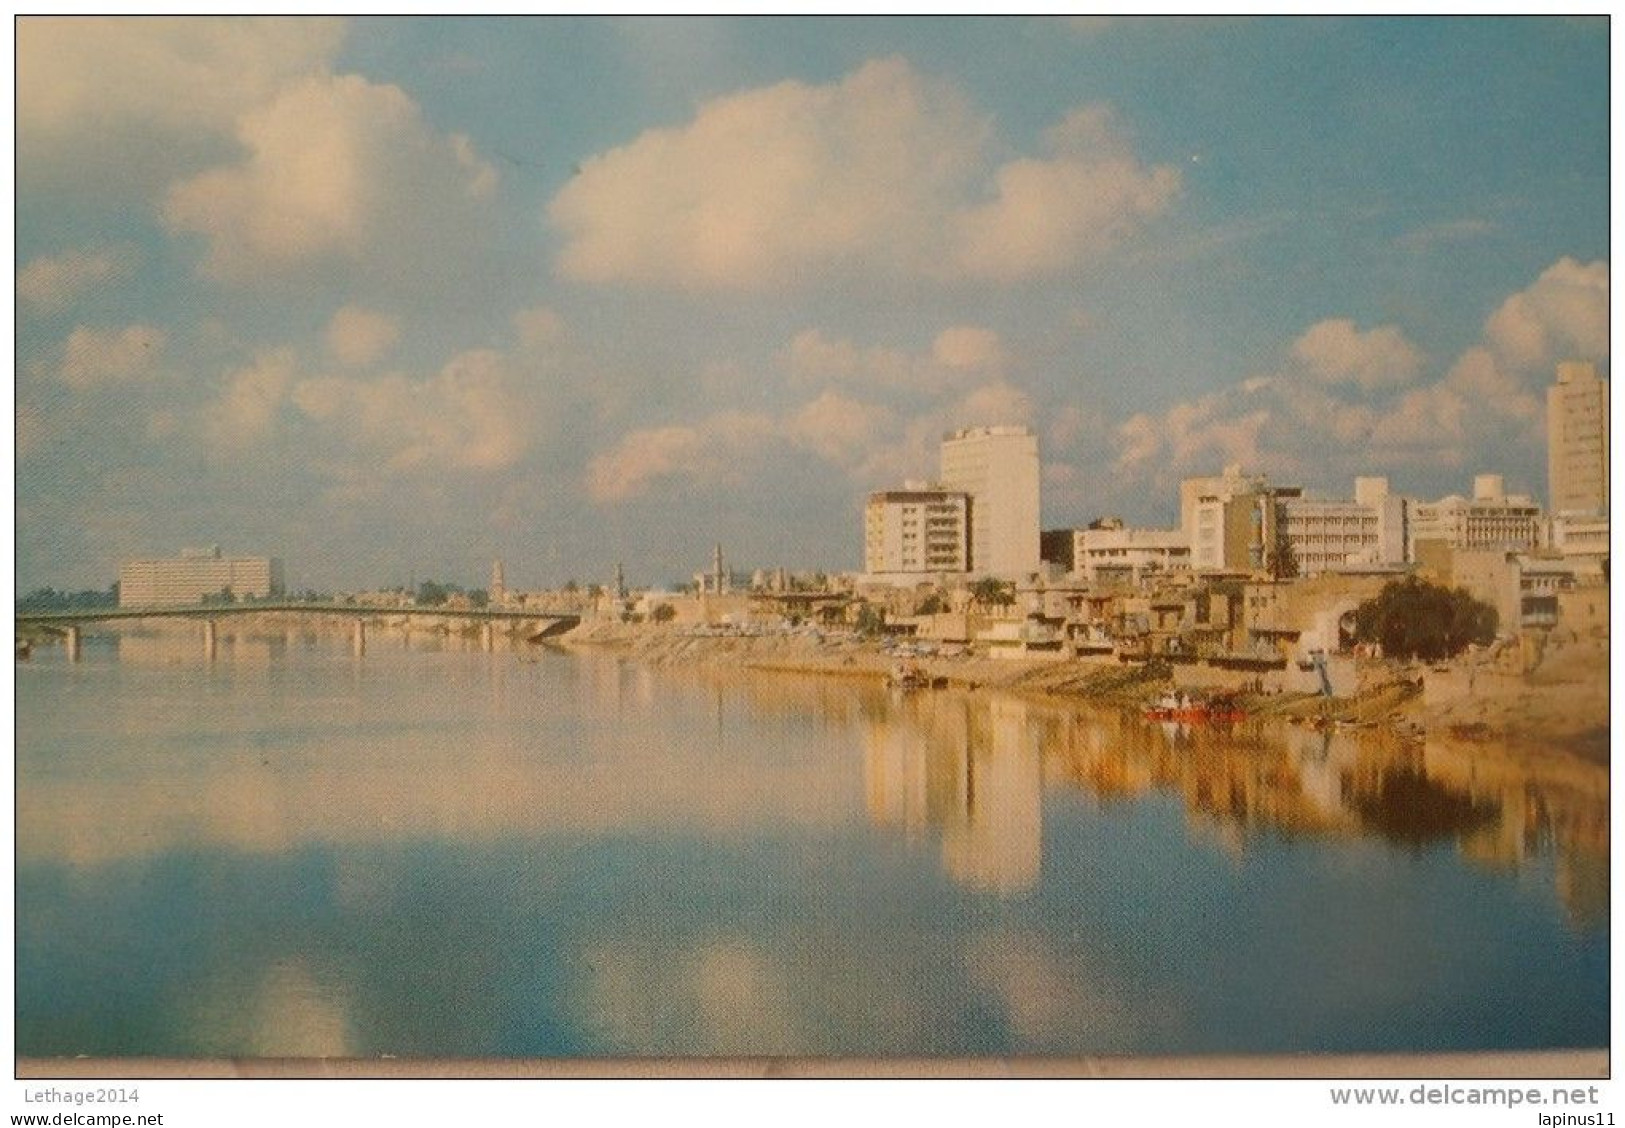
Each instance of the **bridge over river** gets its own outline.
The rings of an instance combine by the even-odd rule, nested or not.
[[[214,657],[216,645],[216,623],[222,619],[269,614],[288,614],[348,619],[352,624],[352,648],[358,656],[365,654],[368,621],[416,618],[463,621],[483,624],[482,639],[486,650],[494,649],[497,623],[532,627],[523,632],[530,641],[539,641],[566,633],[580,623],[580,615],[505,608],[385,607],[329,602],[260,602],[247,603],[91,608],[51,611],[17,611],[14,621],[16,627],[49,627],[63,630],[69,660],[79,660],[82,628],[87,624],[131,620],[176,619],[199,620],[202,625],[202,646],[206,656]]]

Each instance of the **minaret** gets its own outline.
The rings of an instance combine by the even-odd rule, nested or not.
[[[488,596],[489,603],[493,605],[499,605],[505,602],[506,593],[505,584],[504,566],[501,559],[493,560]]]

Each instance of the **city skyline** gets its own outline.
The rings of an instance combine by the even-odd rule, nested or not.
[[[1592,362],[1608,376],[1607,20],[1377,19],[1271,20],[23,20],[17,29],[17,587],[104,587],[122,562],[209,541],[288,559],[290,586],[341,589],[426,576],[477,581],[501,557],[514,587],[604,580],[620,561],[640,583],[689,574],[719,541],[750,565],[857,569],[867,494],[935,476],[940,437],[960,427],[1019,423],[1039,436],[1045,529],[1117,513],[1136,526],[1176,524],[1179,480],[1234,464],[1336,498],[1356,475],[1383,474],[1406,496],[1460,494],[1480,471],[1548,502],[1545,396],[1560,361]]]

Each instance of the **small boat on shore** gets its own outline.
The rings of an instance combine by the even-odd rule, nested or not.
[[[897,665],[886,675],[886,683],[889,688],[909,690],[944,688],[948,678],[939,676],[934,677],[922,667],[917,665]]]
[[[1166,692],[1156,701],[1144,709],[1147,720],[1185,722],[1226,722],[1244,719],[1247,714],[1232,694],[1216,694],[1203,697],[1188,694],[1182,691]]]

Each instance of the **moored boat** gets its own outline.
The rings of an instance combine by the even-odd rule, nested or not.
[[[1147,719],[1155,721],[1198,722],[1224,722],[1245,719],[1246,713],[1232,694],[1215,694],[1204,697],[1188,694],[1182,691],[1171,691],[1164,694],[1143,711]]]

